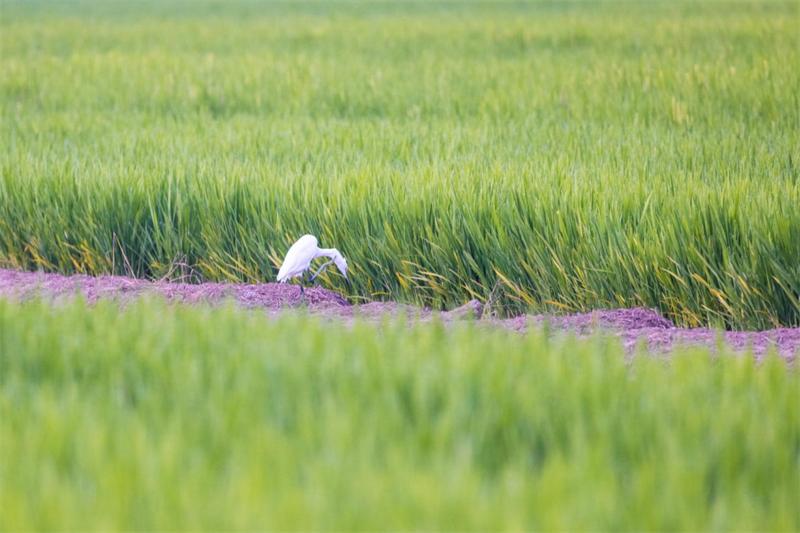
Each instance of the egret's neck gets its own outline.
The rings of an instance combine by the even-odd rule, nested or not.
[[[336,257],[340,255],[339,251],[337,249],[333,248],[325,249],[327,248],[320,248],[317,254],[317,257],[323,256],[327,257],[332,258]]]

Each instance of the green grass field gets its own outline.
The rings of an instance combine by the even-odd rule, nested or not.
[[[272,280],[291,241],[309,231],[343,252],[351,267],[351,285],[332,272],[321,279],[354,302],[384,298],[444,308],[498,294],[502,311],[566,312],[607,307],[654,306],[678,324],[752,328],[800,324],[800,8],[792,1],[380,2],[0,0],[0,267],[247,282]],[[471,324],[340,324],[291,313],[276,319],[234,307],[183,306],[147,299],[127,303],[13,302],[0,297],[0,531],[215,530],[697,530],[798,531],[800,521],[800,373],[796,363],[698,350],[630,359],[612,340],[514,333]]]
[[[290,241],[309,231],[342,250],[352,264],[352,286],[331,275],[324,283],[347,292],[353,300],[386,298],[442,307],[486,297],[499,279],[507,310],[572,311],[611,306],[654,305],[682,325],[715,324],[741,328],[800,324],[800,49],[798,3],[786,2],[301,3],[245,1],[228,3],[2,2],[0,27],[0,265],[72,272],[114,272],[161,278],[176,262],[189,265],[197,280],[271,280]]]
[[[797,530],[800,525],[800,373],[775,356],[757,366],[751,357],[710,357],[700,350],[664,359],[642,356],[627,364],[618,345],[599,339],[581,342],[463,326],[355,325],[351,330],[292,314],[275,321],[260,314],[232,308],[170,307],[156,301],[140,301],[123,310],[111,302],[89,309],[84,304],[0,303],[0,530],[441,530]]]

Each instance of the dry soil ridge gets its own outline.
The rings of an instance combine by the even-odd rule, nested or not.
[[[403,315],[414,321],[432,320],[435,316],[446,322],[468,319],[478,320],[482,324],[523,332],[532,326],[547,324],[555,331],[572,331],[579,335],[586,335],[599,330],[610,331],[618,336],[629,351],[641,342],[653,351],[664,352],[678,345],[700,345],[716,347],[722,339],[735,350],[744,351],[751,348],[755,357],[760,358],[772,348],[787,361],[793,361],[800,350],[800,328],[781,328],[764,331],[722,331],[706,328],[680,328],[654,310],[642,308],[600,310],[564,316],[528,315],[504,319],[483,317],[483,305],[475,299],[454,310],[442,312],[391,302],[374,302],[353,306],[335,292],[318,287],[306,289],[305,303],[301,301],[298,286],[274,283],[255,284],[211,283],[192,284],[163,281],[150,281],[119,276],[62,275],[58,274],[0,269],[0,297],[23,300],[38,297],[56,300],[82,295],[89,303],[105,298],[126,301],[145,294],[159,294],[169,301],[188,303],[219,303],[231,300],[246,308],[259,308],[274,316],[289,309],[303,309],[312,314],[349,322],[355,319],[379,320],[388,315]]]

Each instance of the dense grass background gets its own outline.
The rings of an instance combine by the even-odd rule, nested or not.
[[[499,279],[505,307],[554,311],[637,305],[656,306],[680,323],[754,327],[800,324],[800,49],[797,2],[359,3],[252,2],[213,2],[3,2],[0,33],[0,263],[20,268],[162,277],[178,263],[195,279],[271,280],[290,241],[309,231],[344,252],[353,267],[351,287],[332,276],[323,281],[357,299],[384,298],[446,306],[486,297]]]
[[[627,364],[618,345],[598,339],[582,342],[464,326],[355,325],[352,329],[291,315],[275,320],[236,308],[174,307],[155,301],[138,301],[123,310],[111,302],[98,305],[0,302],[0,530],[351,529],[739,530],[758,531],[796,530],[800,525],[800,372],[773,356],[758,366],[751,357],[710,357],[698,351],[663,359],[642,355]]]

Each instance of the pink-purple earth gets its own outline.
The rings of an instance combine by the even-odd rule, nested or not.
[[[565,316],[545,315],[525,315],[506,319],[482,318],[482,305],[475,300],[449,312],[439,312],[392,302],[377,302],[353,305],[334,292],[318,287],[306,289],[304,305],[300,299],[299,286],[274,283],[253,284],[213,283],[188,284],[163,281],[149,281],[119,276],[107,276],[65,275],[0,269],[0,297],[22,300],[38,297],[57,300],[81,294],[89,303],[105,298],[125,301],[143,294],[158,294],[168,300],[186,303],[216,303],[231,300],[244,307],[262,309],[271,316],[300,305],[310,313],[328,318],[350,321],[357,317],[367,320],[379,319],[386,315],[404,315],[414,320],[425,321],[437,316],[446,322],[471,317],[489,325],[520,331],[547,323],[552,330],[571,331],[579,335],[586,335],[599,330],[610,332],[618,336],[630,352],[640,343],[654,352],[665,352],[676,346],[705,346],[716,348],[721,340],[735,351],[750,351],[759,359],[771,349],[788,361],[793,361],[800,350],[800,328],[781,328],[764,331],[723,331],[706,328],[680,328],[654,310],[642,308],[602,310]]]

